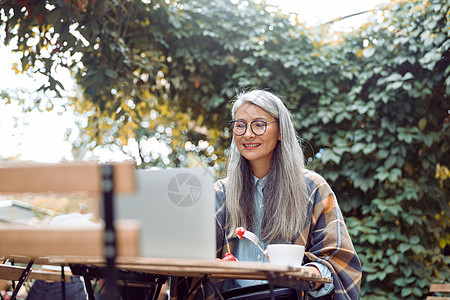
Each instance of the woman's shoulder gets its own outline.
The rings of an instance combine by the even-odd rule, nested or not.
[[[314,192],[318,192],[319,193],[324,197],[328,196],[328,195],[333,193],[331,188],[327,181],[319,174],[318,173],[311,170],[309,170],[305,169],[303,174],[304,174],[306,181],[307,188],[310,193]]]
[[[314,171],[306,169],[304,169],[303,174],[307,180],[309,180],[318,185],[322,183],[326,183],[326,181],[321,175]]]

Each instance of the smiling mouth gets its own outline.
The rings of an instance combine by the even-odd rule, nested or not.
[[[252,144],[243,144],[245,148],[255,148],[261,145],[259,144],[254,143]]]

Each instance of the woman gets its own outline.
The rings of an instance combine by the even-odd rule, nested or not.
[[[318,284],[315,291],[308,292],[310,297],[321,297],[339,299],[358,299],[361,274],[361,265],[349,236],[334,193],[321,176],[304,168],[304,157],[289,112],[280,99],[267,91],[256,90],[239,95],[233,106],[231,126],[233,136],[226,178],[216,183],[216,204],[218,256],[222,258],[229,250],[239,261],[266,261],[266,258],[256,246],[246,239],[239,240],[234,236],[235,229],[241,226],[255,233],[262,242],[263,248],[272,243],[291,243],[305,246],[305,257],[303,263],[310,271],[333,280],[332,284]],[[241,287],[262,283],[254,280],[226,280],[215,284],[223,291],[237,287]],[[210,294],[204,290],[201,294]]]

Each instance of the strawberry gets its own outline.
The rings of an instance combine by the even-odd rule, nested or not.
[[[236,234],[238,238],[242,240],[243,238],[244,232],[245,234],[245,229],[242,227],[238,227],[237,229],[236,227],[235,234]]]
[[[221,260],[224,261],[237,261],[236,257],[230,253],[226,253],[223,259]]]

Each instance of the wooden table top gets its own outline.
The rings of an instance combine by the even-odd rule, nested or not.
[[[180,259],[150,258],[140,257],[118,257],[116,260],[116,267],[122,269],[139,272],[157,274],[169,276],[192,277],[204,277],[205,275],[211,278],[222,279],[246,279],[265,280],[270,277],[281,277],[304,280],[314,282],[320,282],[325,283],[332,282],[331,280],[317,275],[309,271],[304,267],[296,267],[276,265],[271,263],[249,262],[225,261],[208,261],[202,260]],[[76,264],[98,266],[105,266],[104,257],[96,256],[53,256],[46,260],[47,264],[63,265]]]

